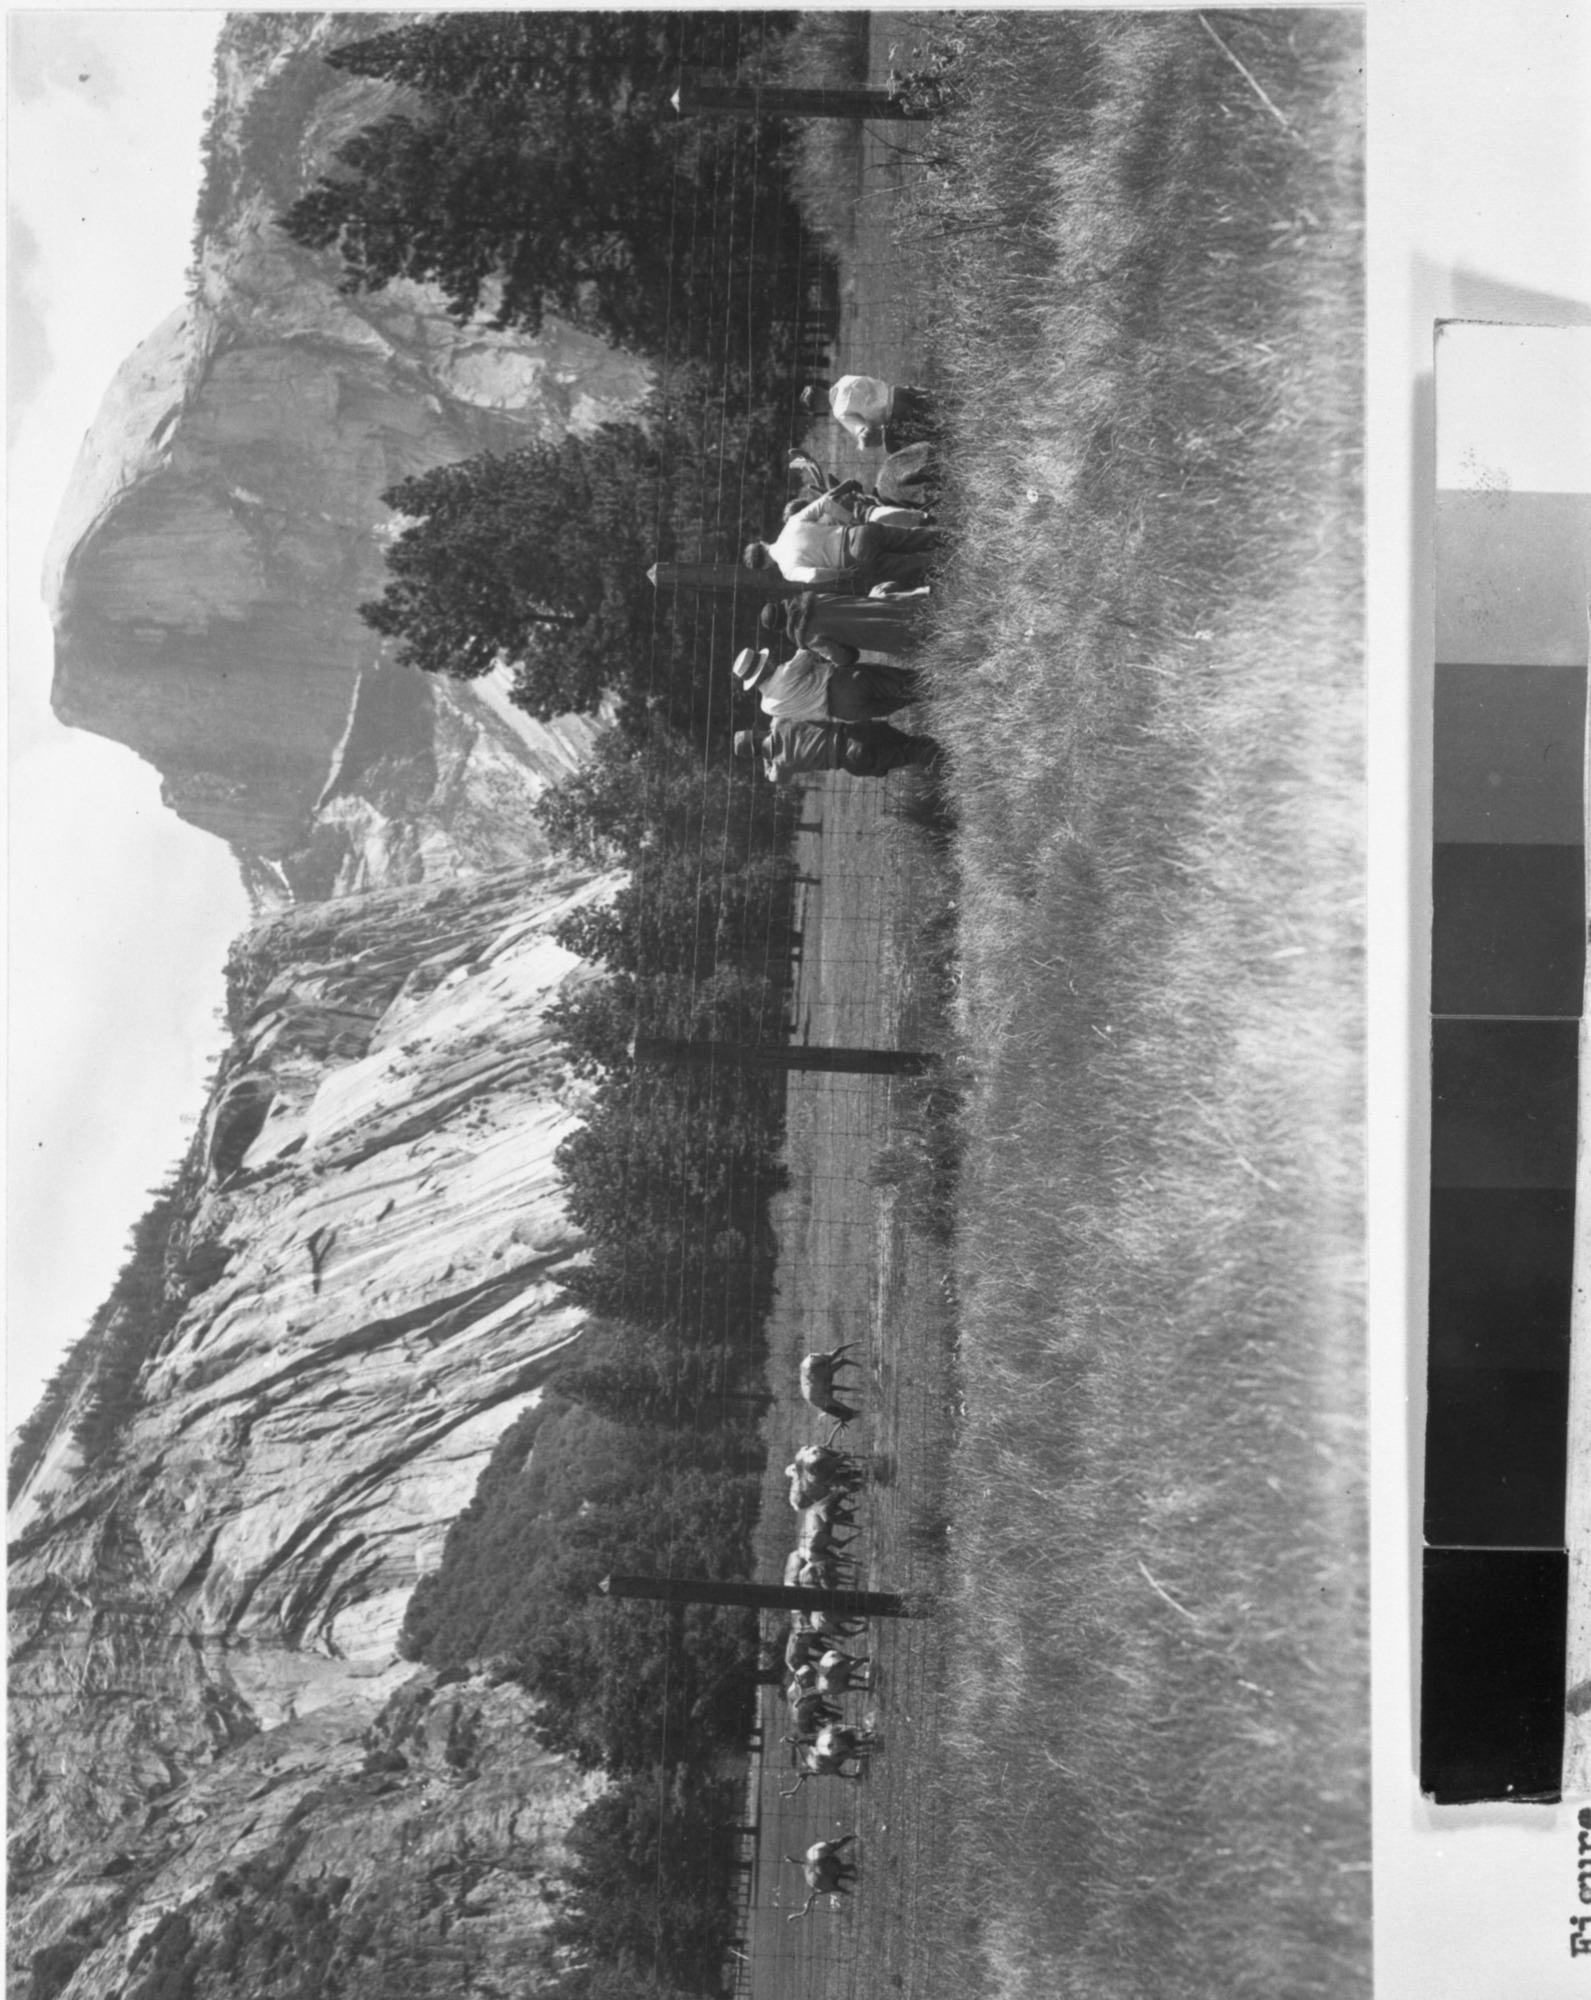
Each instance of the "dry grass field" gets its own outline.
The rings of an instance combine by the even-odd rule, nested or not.
[[[921,191],[908,237],[935,276],[937,357],[951,413],[961,545],[932,653],[934,730],[952,746],[962,894],[960,1025],[974,1078],[956,1228],[967,1411],[954,1497],[957,1654],[974,1651],[935,1777],[968,1874],[950,1898],[974,1932],[942,1937],[919,1991],[1022,1995],[1343,1994],[1368,1984],[1368,1844],[1361,1230],[1360,27],[1350,16],[1220,14],[1221,41],[1199,16],[1019,17],[967,28],[972,101],[934,135],[946,162]]]
[[[875,1463],[867,1549],[875,1581],[939,1580],[936,1616],[880,1633],[882,1751],[865,1786],[814,1785],[767,1820],[753,1993],[973,1997],[1336,1996],[1368,1989],[1369,1878],[1361,1235],[1361,24],[1349,14],[940,16],[960,102],[928,125],[865,137],[843,364],[930,382],[947,407],[954,555],[925,665],[956,827],[949,878],[899,810],[916,782],[828,783],[802,863],[817,878],[802,983],[813,1041],[900,1036],[914,967],[926,991],[946,922],[956,931],[945,1034],[966,1085],[951,1247],[935,1242],[942,1204],[912,1163],[925,1125],[902,1085],[822,1078],[793,1085],[774,1445],[809,1435],[781,1374],[802,1346],[864,1330],[870,1409],[856,1443]],[[860,1831],[862,1878],[848,1908],[785,1927],[796,1874],[770,1857],[842,1825]],[[906,17],[873,18],[875,78]],[[766,1559],[788,1544],[789,1512],[769,1498]]]

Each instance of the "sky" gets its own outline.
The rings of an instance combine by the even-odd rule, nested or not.
[[[234,863],[221,842],[181,823],[160,802],[156,774],[123,747],[56,724],[48,709],[53,640],[39,588],[43,552],[82,438],[117,367],[183,300],[199,180],[199,148],[219,12],[49,12],[8,15],[8,871],[7,1430],[19,1422],[114,1280],[133,1223],[183,1147],[216,1051],[225,948],[249,917]]]

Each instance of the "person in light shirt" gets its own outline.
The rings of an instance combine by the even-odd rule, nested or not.
[[[863,447],[884,443],[886,428],[896,447],[935,434],[936,417],[931,398],[923,390],[907,385],[891,384],[873,376],[846,374],[831,384],[813,383],[801,392],[800,403],[814,414],[825,394],[831,414]]]
[[[731,668],[743,691],[759,693],[761,710],[769,718],[795,722],[831,720],[853,722],[878,721],[921,697],[917,676],[908,668],[856,662],[842,667],[821,653],[803,648],[779,665],[773,666],[769,649],[745,648],[738,654]]]
[[[819,589],[867,590],[879,582],[918,583],[926,576],[943,541],[938,528],[875,522],[856,523],[846,504],[825,493],[793,512],[771,543],[751,542],[743,553],[744,566],[755,571],[775,566],[787,581]]]
[[[902,733],[887,722],[847,723],[832,721],[794,721],[782,718],[771,721],[765,731],[737,730],[733,740],[733,755],[738,759],[761,758],[765,775],[775,783],[787,783],[799,776],[841,770],[858,777],[883,777],[893,770],[908,767],[931,768],[941,759],[940,745],[931,737]]]

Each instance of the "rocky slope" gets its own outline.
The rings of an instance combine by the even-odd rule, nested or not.
[[[234,1036],[189,1165],[181,1251],[213,1275],[142,1370],[139,1401],[110,1452],[83,1468],[70,1441],[70,1410],[12,1512],[11,1821],[14,1992],[36,1964],[72,1972],[71,1995],[124,1991],[141,1941],[172,1911],[162,1950],[218,1951],[217,1877],[248,1877],[221,1899],[255,1939],[298,1894],[337,1898],[323,1911],[326,1947],[344,1952],[345,1992],[457,1991],[465,1926],[470,1964],[525,1964],[551,1908],[545,1883],[589,1783],[536,1748],[526,1695],[483,1674],[441,1691],[393,1654],[403,1608],[504,1427],[530,1402],[578,1328],[556,1282],[576,1255],[551,1156],[581,1108],[549,1045],[546,1007],[586,970],[547,935],[562,911],[612,892],[612,878],[542,862],[431,887],[391,889],[304,908],[262,923],[239,944],[229,975]]]
[[[586,723],[504,729],[500,715],[464,690],[382,665],[381,643],[357,617],[357,603],[380,590],[384,488],[434,464],[598,423],[633,409],[649,383],[645,363],[556,323],[538,340],[455,323],[430,289],[403,284],[360,299],[337,292],[335,259],[298,250],[273,223],[354,128],[395,101],[391,87],[330,70],[318,52],[379,17],[232,16],[223,37],[191,298],[123,366],[86,441],[48,555],[46,583],[58,632],[54,706],[63,721],[123,741],[160,770],[166,799],[181,816],[231,842],[254,886],[308,897],[526,858],[539,851],[521,810],[547,776],[565,770],[590,738]]]
[[[458,325],[420,288],[345,299],[333,264],[292,247],[271,220],[392,92],[327,68],[317,52],[381,16],[231,15],[222,35],[191,298],[122,369],[84,446],[48,561],[58,640],[54,704],[63,721],[117,738],[156,765],[173,809],[231,844],[262,915],[228,971],[234,1036],[185,1171],[177,1243],[187,1304],[145,1358],[113,1448],[85,1464],[73,1433],[93,1380],[61,1412],[12,1514],[9,1992],[51,1996],[333,1992],[355,1996],[531,1990],[570,1822],[595,1784],[537,1746],[531,1698],[488,1668],[444,1686],[394,1655],[402,1612],[503,1430],[533,1401],[579,1328],[557,1282],[578,1252],[551,1160],[581,1105],[553,1057],[546,1008],[586,971],[548,936],[560,912],[614,884],[549,857],[527,808],[587,753],[591,719],[533,724],[491,683],[445,685],[388,664],[355,606],[380,588],[384,487],[432,464],[623,415],[647,389],[644,364],[564,327],[537,342]]]

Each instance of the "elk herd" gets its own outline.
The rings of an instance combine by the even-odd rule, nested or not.
[[[780,1797],[793,1798],[807,1781],[828,1776],[860,1782],[876,1738],[865,1723],[849,1723],[840,1702],[849,1694],[870,1692],[874,1684],[871,1657],[841,1645],[865,1632],[865,1621],[821,1610],[791,1612],[784,1634],[785,1699],[791,1728],[784,1736],[798,1778]],[[856,1585],[859,1565],[849,1551],[858,1537],[854,1512],[864,1476],[860,1462],[835,1446],[838,1436],[859,1414],[835,1392],[839,1371],[860,1366],[848,1358],[850,1343],[804,1356],[799,1369],[800,1394],[811,1407],[835,1421],[826,1443],[804,1445],[785,1468],[790,1506],[799,1519],[798,1543],[785,1561],[785,1585],[830,1590]],[[802,1868],[809,1893],[802,1908],[787,1920],[804,1918],[823,1895],[846,1893],[858,1870],[840,1854],[856,1837],[848,1833],[842,1839],[819,1841],[788,1861]]]

